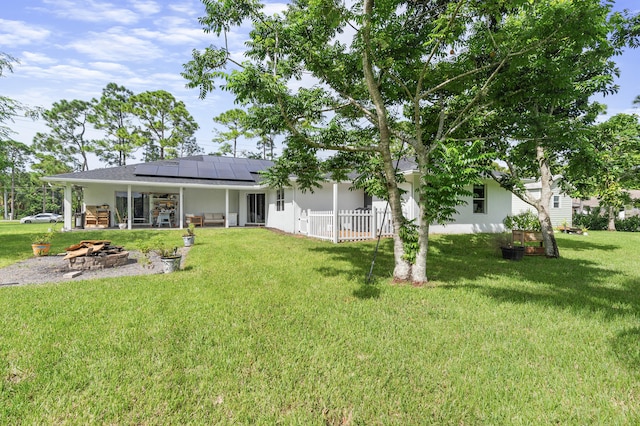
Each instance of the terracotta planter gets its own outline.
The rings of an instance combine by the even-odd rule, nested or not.
[[[181,256],[177,256],[173,257],[163,257],[160,259],[162,264],[163,272],[166,273],[170,273],[175,271],[180,270]]]
[[[41,256],[48,255],[50,250],[51,244],[49,243],[33,243],[32,246],[33,254],[36,256]]]

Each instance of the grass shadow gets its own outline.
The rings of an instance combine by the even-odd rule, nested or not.
[[[521,261],[502,260],[489,244],[489,236],[478,235],[470,239],[460,235],[451,235],[434,239],[429,265],[432,278],[436,278],[439,287],[447,289],[467,288],[504,303],[533,303],[581,312],[600,312],[610,317],[640,314],[640,279],[636,276],[588,259],[563,257],[556,259],[548,259],[542,256],[527,256]],[[563,238],[559,242],[561,250],[605,251],[607,256],[613,256],[620,247],[613,244],[604,244]],[[460,250],[460,244],[468,244],[468,250]]]
[[[316,270],[325,276],[343,276],[346,274],[352,279],[366,281],[371,270],[371,266],[375,255],[375,263],[373,266],[373,280],[377,277],[391,277],[394,265],[392,243],[392,239],[385,239],[381,241],[378,253],[375,253],[376,243],[373,241],[354,243],[328,244],[310,248],[309,250],[315,253],[321,253],[331,260]]]
[[[625,364],[626,367],[633,370],[640,370],[640,326],[623,331],[611,339],[611,347],[618,360]]]

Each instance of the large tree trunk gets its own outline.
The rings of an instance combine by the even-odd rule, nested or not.
[[[548,208],[542,208],[538,210],[538,217],[540,221],[543,240],[545,251],[545,256],[552,258],[559,258],[559,251],[552,224],[551,220],[548,214]]]
[[[390,206],[394,228],[394,256],[395,264],[393,276],[395,281],[408,281],[411,277],[411,264],[404,259],[404,248],[399,233],[404,221],[402,210],[400,191],[397,185],[393,160],[390,149],[391,145],[391,133],[387,119],[387,112],[383,98],[380,92],[374,70],[372,59],[370,34],[371,28],[371,17],[373,9],[373,0],[366,0],[364,6],[366,17],[363,23],[362,35],[365,46],[362,59],[364,76],[369,94],[375,107],[377,123],[380,139],[380,152],[382,156],[385,176],[387,182],[388,200]]]
[[[429,236],[429,224],[424,219],[423,209],[421,205],[420,210],[420,214],[418,220],[419,248],[412,270],[412,282],[416,285],[424,285],[427,281],[427,259]]]
[[[553,228],[549,213],[549,206],[551,201],[553,178],[549,162],[545,154],[544,148],[539,144],[536,148],[536,156],[539,165],[541,178],[541,196],[537,203],[534,204],[538,211],[538,218],[540,222],[545,250],[545,256],[552,258],[559,258],[559,251],[555,237]]]
[[[615,215],[616,211],[614,207],[609,205],[608,210],[608,225],[607,230],[610,231],[616,231],[615,220]]]

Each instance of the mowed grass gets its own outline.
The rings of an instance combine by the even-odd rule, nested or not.
[[[11,424],[330,424],[640,424],[640,235],[598,232],[583,236],[558,234],[562,259],[528,257],[518,263],[502,260],[487,235],[432,237],[429,258],[430,287],[391,284],[392,252],[390,241],[383,241],[375,266],[375,284],[364,283],[376,243],[333,244],[276,233],[265,229],[199,229],[184,270],[174,274],[0,288],[0,423]],[[180,231],[119,231],[62,233],[54,245],[58,251],[78,239],[103,237],[128,247],[154,233],[181,244]],[[25,226],[1,224],[0,264],[31,256]]]

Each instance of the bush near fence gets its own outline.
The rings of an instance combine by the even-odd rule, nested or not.
[[[582,228],[586,228],[590,230],[607,230],[608,226],[608,218],[600,208],[596,208],[587,214],[574,214],[573,219],[573,226]],[[633,216],[623,219],[616,219],[615,222],[616,230],[626,232],[640,232],[640,216]]]

